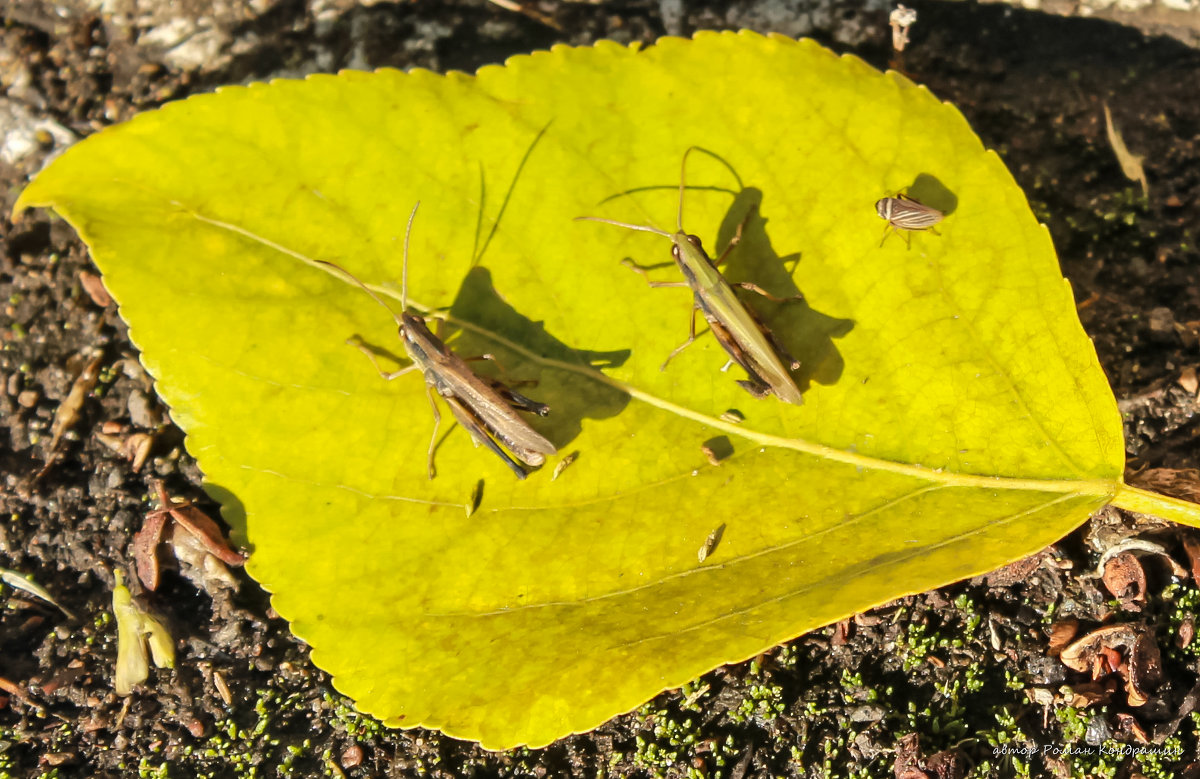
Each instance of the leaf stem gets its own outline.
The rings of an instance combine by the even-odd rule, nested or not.
[[[1176,498],[1159,494],[1121,483],[1111,503],[1118,508],[1149,515],[1195,527],[1200,527],[1200,505]]]

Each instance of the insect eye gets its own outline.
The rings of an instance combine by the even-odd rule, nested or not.
[[[692,245],[698,249],[702,249],[702,244],[701,240],[697,235],[687,235],[687,239]]]
[[[889,209],[889,203],[887,198],[885,198],[877,201],[875,205],[878,216],[887,220]]]

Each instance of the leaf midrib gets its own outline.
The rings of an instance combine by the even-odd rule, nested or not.
[[[1030,479],[1014,477],[965,474],[867,456],[804,440],[764,433],[702,413],[654,395],[635,386],[615,379],[593,368],[542,356],[499,334],[470,322],[439,313],[449,322],[500,344],[540,366],[574,373],[626,393],[631,397],[659,409],[765,447],[788,449],[810,455],[819,459],[842,463],[863,469],[909,476],[945,486],[1048,492],[1052,493],[1114,496],[1119,485],[1112,479]],[[231,232],[298,260],[345,283],[349,283],[334,270],[302,253],[234,224],[204,216],[176,200],[170,200],[171,205],[181,208],[200,222]],[[374,292],[397,300],[396,292],[392,288],[366,284]],[[428,312],[434,309],[410,299],[408,304]]]

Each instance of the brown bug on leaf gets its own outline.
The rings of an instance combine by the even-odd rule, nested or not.
[[[881,248],[891,232],[905,231],[906,242],[911,248],[911,231],[928,231],[938,234],[933,228],[945,218],[945,213],[902,193],[898,192],[896,196],[879,199],[875,204],[876,211],[879,217],[887,221],[880,244]]]

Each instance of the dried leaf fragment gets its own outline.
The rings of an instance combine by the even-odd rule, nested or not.
[[[1131,483],[1144,488],[1160,492],[1194,502],[1200,501],[1200,470],[1191,468],[1181,469],[1159,468],[1151,468],[1140,472],[1131,478]]]
[[[892,37],[893,47],[896,52],[902,52],[909,42],[908,32],[911,27],[917,20],[917,12],[899,3],[889,16],[889,24],[892,29]]]
[[[145,525],[133,536],[132,549],[139,578],[148,589],[155,590],[160,582],[160,565],[157,555],[159,545],[166,537],[179,561],[194,567],[199,573],[199,585],[208,591],[213,584],[232,585],[236,582],[222,564],[238,566],[244,563],[245,556],[229,546],[217,524],[192,503],[176,503],[170,497],[161,481],[156,484],[161,508],[146,515]],[[165,532],[170,521],[170,532]]]
[[[1067,618],[1055,623],[1051,626],[1049,642],[1047,653],[1052,656],[1061,654],[1065,647],[1069,644],[1078,631],[1079,623],[1077,619]]]
[[[75,615],[59,603],[42,587],[35,582],[26,578],[18,572],[7,568],[0,568],[0,580],[12,587],[19,589],[45,601],[57,608],[69,618],[74,619]]]
[[[78,421],[83,403],[98,381],[103,356],[99,355],[89,362],[73,383],[68,395],[61,403],[56,411],[51,428],[51,439],[49,450],[53,453],[67,430]]]
[[[726,526],[724,522],[707,535],[704,543],[698,551],[698,560],[702,563],[714,552],[723,535]]]
[[[1137,639],[1138,631],[1134,626],[1127,624],[1117,624],[1099,628],[1078,639],[1065,648],[1060,655],[1062,662],[1075,671],[1093,673],[1093,677],[1102,675],[1095,673],[1101,661],[1100,659],[1105,650],[1116,649],[1130,650]]]
[[[1063,702],[1074,708],[1084,708],[1098,704],[1107,704],[1111,702],[1115,687],[1110,680],[1107,684],[1096,681],[1091,681],[1062,688],[1064,693]]]
[[[537,22],[557,31],[562,31],[561,27],[553,18],[530,6],[519,3],[514,0],[488,0],[495,5],[501,8],[521,14]]]
[[[1198,379],[1196,368],[1195,366],[1188,366],[1182,370],[1179,378],[1176,383],[1187,392],[1195,398],[1200,391],[1200,379]]]
[[[1076,671],[1090,672],[1094,680],[1111,673],[1118,673],[1124,680],[1129,706],[1143,706],[1162,682],[1163,678],[1160,652],[1153,637],[1135,625],[1119,624],[1103,627],[1091,632],[1066,648],[1060,657],[1064,664]]]
[[[563,457],[554,469],[551,477],[551,481],[555,480],[569,467],[578,459],[580,452],[576,450]]]
[[[79,273],[79,279],[81,286],[95,304],[102,308],[109,306],[113,301],[102,281],[100,276],[82,269]]]
[[[1140,633],[1129,655],[1126,684],[1129,706],[1141,706],[1148,702],[1163,680],[1161,653],[1153,636],[1146,633]]]
[[[112,602],[118,630],[118,651],[114,681],[114,691],[121,696],[129,696],[134,686],[148,678],[150,660],[156,667],[174,668],[174,649],[172,637],[164,624],[137,604],[123,581],[121,571],[116,571]]]
[[[465,513],[468,518],[472,516],[478,509],[481,504],[484,492],[485,483],[483,479],[479,479],[473,488],[467,504],[464,505]]]
[[[1132,154],[1126,146],[1113,121],[1111,112],[1108,106],[1104,104],[1107,137],[1122,170],[1127,179],[1140,182],[1145,197],[1149,196],[1147,178],[1142,164],[1144,157]]]
[[[1143,567],[1135,555],[1130,552],[1125,551],[1109,559],[1105,565],[1102,580],[1109,592],[1127,606],[1144,602],[1147,589],[1147,578]]]
[[[102,431],[94,434],[95,438],[110,450],[124,457],[130,462],[134,473],[139,473],[152,449],[155,439],[153,434],[140,432],[134,433],[124,438]]]

